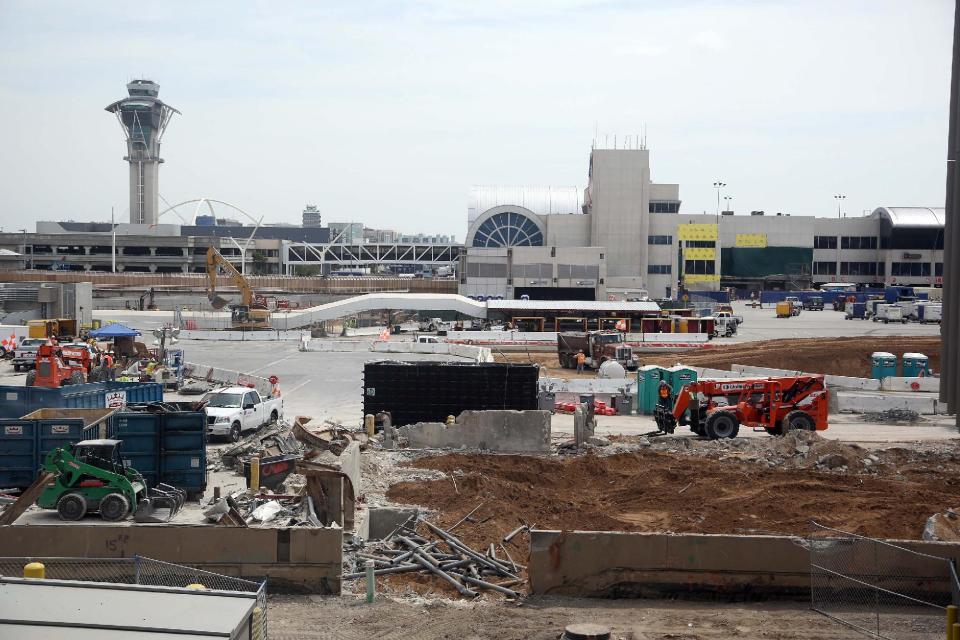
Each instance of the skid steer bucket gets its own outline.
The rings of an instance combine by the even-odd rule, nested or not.
[[[140,501],[134,515],[135,522],[142,523],[162,523],[170,521],[182,507],[186,500],[185,492],[169,485],[161,484],[148,490],[148,496]]]

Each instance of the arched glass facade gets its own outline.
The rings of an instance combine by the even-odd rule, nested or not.
[[[482,223],[477,229],[473,241],[473,246],[491,248],[521,246],[543,246],[544,242],[542,233],[536,223],[527,216],[516,212],[501,212],[493,215]]]

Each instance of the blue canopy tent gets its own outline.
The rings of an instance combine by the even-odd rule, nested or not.
[[[98,329],[89,332],[90,337],[100,340],[110,340],[120,338],[140,336],[141,332],[123,325],[114,323]]]

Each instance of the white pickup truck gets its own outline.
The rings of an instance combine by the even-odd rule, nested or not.
[[[23,338],[15,349],[13,363],[14,371],[29,370],[35,368],[35,362],[39,346],[47,342],[47,339],[33,338]]]
[[[219,389],[210,392],[203,398],[207,403],[204,410],[207,417],[207,432],[209,436],[227,437],[233,441],[239,441],[243,432],[255,430],[266,424],[277,422],[283,415],[283,402],[281,397],[263,397],[255,390],[248,387],[239,386]]]

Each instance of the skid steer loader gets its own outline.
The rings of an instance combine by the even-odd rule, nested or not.
[[[56,509],[61,519],[69,521],[81,520],[87,513],[97,511],[102,519],[110,521],[123,521],[133,512],[135,522],[167,522],[178,512],[186,500],[185,492],[163,483],[150,489],[141,474],[125,464],[120,454],[121,441],[108,439],[82,441],[65,448],[56,449],[47,454],[43,470],[56,476],[44,487],[37,501],[38,506],[47,509]]]

